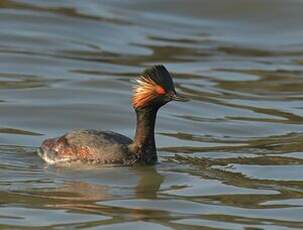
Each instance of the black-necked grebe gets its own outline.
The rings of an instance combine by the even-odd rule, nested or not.
[[[160,107],[173,100],[178,101],[187,101],[184,98],[177,95],[172,78],[170,74],[163,65],[158,65],[144,71],[141,76],[137,81],[137,85],[135,86],[132,101],[132,105],[136,112],[137,118],[136,132],[133,140],[123,135],[113,132],[93,130],[74,130],[60,137],[45,140],[37,152],[48,164],[61,164],[77,162],[97,164],[107,164],[130,165],[137,163],[152,164],[157,161],[157,155],[154,134],[155,122],[157,113]]]

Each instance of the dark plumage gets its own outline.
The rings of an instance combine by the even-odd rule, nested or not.
[[[174,85],[172,78],[170,74],[167,70],[163,65],[159,65],[155,66],[153,68],[147,69],[143,72],[142,77],[148,77],[152,79],[156,84],[161,86],[168,92],[170,91],[175,92]]]
[[[133,105],[137,115],[137,123],[136,132],[134,140],[120,134],[108,131],[86,130],[81,129],[72,131],[60,137],[45,140],[37,152],[48,164],[62,164],[78,162],[86,163],[99,164],[130,165],[137,163],[151,164],[157,162],[157,156],[154,135],[154,131],[157,112],[160,107],[172,100],[184,100],[176,94],[171,76],[164,66],[155,66],[144,71],[138,81],[138,84],[134,90]]]

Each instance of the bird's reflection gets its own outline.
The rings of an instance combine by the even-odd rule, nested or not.
[[[130,169],[133,170],[138,177],[139,179],[137,184],[134,188],[135,194],[135,198],[142,199],[153,199],[157,198],[157,195],[161,185],[164,180],[164,176],[159,173],[155,167],[151,166],[147,167],[140,167]]]
[[[56,170],[56,174],[63,178],[63,184],[58,187],[50,189],[45,189],[35,192],[36,197],[48,200],[48,207],[69,209],[95,213],[102,213],[107,212],[100,205],[96,204],[98,202],[121,199],[156,199],[162,182],[164,181],[164,176],[158,172],[156,166],[136,166],[138,167],[126,168],[121,168],[103,169],[91,172],[92,171],[77,171],[73,172],[70,170]],[[139,215],[138,211],[136,211],[135,215]]]

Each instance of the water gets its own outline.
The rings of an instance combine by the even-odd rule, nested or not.
[[[303,77],[303,2],[298,0],[250,0],[246,1],[190,0],[100,1],[68,0],[64,1],[24,0],[0,0],[0,227],[11,229],[158,229],[303,229],[303,223],[303,131],[303,105],[302,101]],[[61,134],[73,128],[97,128],[116,131],[132,137],[134,133],[135,116],[130,105],[131,89],[135,78],[145,67],[161,63],[174,73],[178,90],[192,100],[187,103],[171,103],[161,110],[158,118],[156,138],[161,162],[157,166],[125,168],[73,169],[48,167],[36,156],[35,151],[43,139]]]

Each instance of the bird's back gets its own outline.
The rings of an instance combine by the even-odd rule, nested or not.
[[[123,135],[114,132],[93,130],[86,130],[80,129],[69,132],[60,137],[45,140],[42,144],[39,150],[39,154],[47,163],[54,164],[79,162],[89,162],[93,164],[127,164],[132,161],[132,157],[128,149],[128,145],[132,143],[131,139]]]

